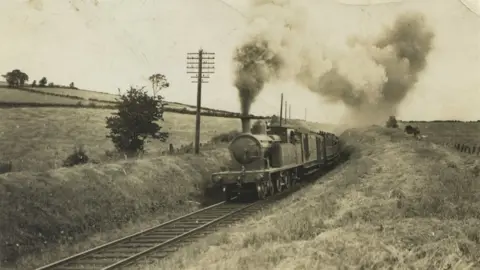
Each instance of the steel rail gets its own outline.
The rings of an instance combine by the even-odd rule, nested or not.
[[[109,242],[82,252],[73,255],[55,262],[49,264],[35,269],[38,270],[42,270],[53,269],[56,267],[80,258],[102,250],[114,245],[139,236],[147,233],[161,228],[173,223],[189,217],[193,215],[198,214],[219,206],[223,205],[227,202],[221,202],[198,210],[163,223],[141,231]]]
[[[256,201],[258,202],[251,203],[244,206],[231,212],[221,216],[205,224],[184,233],[178,236],[164,242],[158,244],[148,249],[138,253],[130,257],[103,268],[101,270],[109,270],[113,269],[130,264],[139,258],[144,256],[152,252],[168,245],[174,243],[183,238],[187,236],[200,231],[214,224],[248,208],[254,205],[261,203],[263,201]]]

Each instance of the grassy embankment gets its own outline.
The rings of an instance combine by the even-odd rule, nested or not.
[[[209,236],[203,241],[184,248],[167,260],[148,265],[141,265],[139,269],[345,269],[480,269],[480,167],[479,162],[439,145],[426,141],[418,141],[398,130],[389,130],[377,127],[346,131],[342,136],[352,151],[350,160],[326,175],[322,181],[293,195],[272,208],[261,213],[240,224]]]
[[[0,244],[0,261],[11,260],[29,252],[47,250],[59,244],[74,243],[94,234],[118,228],[138,219],[147,217],[154,218],[160,222],[198,208],[209,180],[210,173],[224,165],[228,157],[226,149],[204,151],[200,157],[190,154],[122,161],[109,164],[92,165],[91,164],[36,173],[30,172],[9,173],[0,176],[0,201],[2,206],[0,210]],[[47,260],[68,254],[57,254]]]

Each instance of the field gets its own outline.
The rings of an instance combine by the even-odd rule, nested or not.
[[[13,171],[42,171],[61,167],[63,161],[72,152],[75,145],[84,145],[90,158],[100,161],[106,160],[105,151],[114,149],[112,143],[106,136],[108,131],[105,127],[105,118],[111,115],[112,110],[81,108],[13,108],[11,109],[0,109],[3,121],[0,122],[0,131],[1,137],[0,146],[2,150],[0,154],[0,162],[12,161]],[[195,116],[172,113],[164,113],[165,122],[160,124],[171,134],[167,142],[153,141],[147,143],[146,148],[149,156],[157,156],[167,149],[171,142],[175,148],[192,143],[194,136]],[[215,135],[237,129],[240,125],[238,119],[211,117],[203,116],[201,127],[201,142],[207,142]]]
[[[74,89],[54,87],[28,87],[30,88],[37,91],[41,91],[46,93],[50,93],[63,95],[67,95],[79,97],[85,99],[94,99],[108,101],[115,101],[118,96],[113,94],[98,92],[86,90],[78,89]]]
[[[29,92],[28,90],[17,89],[2,87],[0,87],[0,102],[5,103],[26,103],[41,104],[76,105],[80,104],[84,106],[90,106],[93,104],[103,106],[111,106],[111,104],[109,103],[98,101],[93,101],[60,96],[46,95],[33,92]]]
[[[480,163],[449,149],[427,141],[418,141],[399,130],[371,127],[346,131],[341,138],[348,143],[349,160],[325,176],[322,180],[242,223],[209,236],[205,239],[184,248],[165,261],[137,266],[138,270],[163,269],[474,269],[480,269]]]
[[[14,103],[18,102],[33,103],[43,103],[66,104],[75,104],[79,102],[79,100],[72,99],[70,98],[53,96],[43,95],[28,92],[16,89],[6,88],[0,88],[0,101],[5,102],[10,102]]]
[[[480,146],[480,122],[463,122],[444,121],[440,122],[401,122],[399,127],[403,129],[407,125],[417,126],[420,130],[421,134],[427,136],[426,139],[432,142],[442,145],[447,145],[451,147],[455,144],[464,144],[471,147],[476,146]]]
[[[72,102],[71,100],[78,100],[74,103],[77,103],[79,99],[84,104],[88,104],[93,103],[101,105],[111,105],[111,102],[115,102],[118,98],[118,95],[81,89],[72,89],[61,87],[26,87],[26,89],[38,92],[40,93],[30,93],[29,92],[30,96],[38,95],[42,95],[41,93],[46,93],[43,96],[43,99],[49,99],[44,97],[49,96],[58,95],[70,99],[70,100],[65,102]],[[182,109],[186,109],[189,111],[195,111],[197,106],[190,105],[174,102],[167,102],[166,108]],[[14,100],[11,102],[18,102],[19,100],[23,100],[23,96],[16,96],[10,99]],[[202,108],[201,111],[204,112],[213,111],[209,108]],[[70,97],[76,97],[74,99]]]
[[[0,162],[12,162],[13,171],[42,171],[61,167],[63,161],[73,150],[75,146],[84,145],[90,158],[100,162],[108,160],[106,153],[114,148],[107,136],[108,131],[105,127],[105,118],[111,114],[114,110],[85,108],[26,108],[18,108],[0,109],[3,119],[0,125],[1,145]],[[195,116],[184,114],[166,112],[164,116],[165,122],[161,124],[171,135],[167,142],[152,141],[147,144],[147,151],[149,156],[157,156],[168,149],[170,143],[177,149],[193,142],[194,138]],[[106,105],[102,103],[57,96],[39,94],[17,89],[0,88],[0,101],[15,103],[19,102],[32,103],[65,104],[73,105],[80,102],[86,105],[92,103],[100,105]],[[203,116],[201,127],[201,142],[206,143],[214,136],[234,130],[238,130],[240,126],[238,119]],[[77,96],[85,99],[90,98],[102,99],[107,97],[114,98],[114,95],[83,90],[44,87],[46,88],[34,88],[35,91],[41,91],[58,94]],[[295,120],[295,123],[317,130],[321,129],[331,131],[331,126],[310,122]],[[195,109],[191,106],[172,102],[168,107],[177,108],[189,107],[188,111]]]

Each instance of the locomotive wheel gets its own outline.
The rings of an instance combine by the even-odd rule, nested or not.
[[[280,175],[276,175],[278,176],[275,176],[274,180],[275,186],[275,193],[278,193],[282,191],[282,180]]]
[[[285,184],[284,189],[288,190],[289,189],[291,188],[291,178],[292,180],[290,173],[291,172],[287,172],[284,176],[284,182]]]
[[[297,178],[298,180],[297,176],[298,178],[296,171],[294,173],[293,171],[290,177],[290,182],[292,187],[293,186],[297,184]]]
[[[270,181],[265,182],[265,184],[267,191],[267,195],[270,196],[274,195],[275,191],[274,186],[272,182],[273,181],[268,180]]]
[[[258,199],[262,200],[266,198],[268,195],[268,188],[266,184],[262,182],[263,183],[258,183],[256,187],[257,189],[257,191]]]

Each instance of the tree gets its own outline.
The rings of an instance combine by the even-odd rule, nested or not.
[[[53,82],[49,82],[51,83],[48,83],[48,87],[55,87],[55,84]]]
[[[138,89],[131,87],[128,91],[120,97],[116,112],[106,119],[106,126],[110,131],[107,137],[111,139],[116,149],[130,156],[137,154],[144,151],[145,140],[149,137],[165,142],[169,135],[167,132],[160,132],[161,128],[155,121],[163,120],[164,105],[162,96],[151,97],[144,91],[144,87]]]
[[[28,75],[18,69],[16,69],[4,75],[2,75],[6,80],[9,87],[15,87],[24,86],[25,82],[27,82],[29,79]]]
[[[34,80],[31,85],[31,87],[36,87],[37,85],[37,84],[36,80]]]
[[[74,84],[74,82],[71,82],[69,86],[71,89],[75,89],[76,88]]]
[[[386,127],[389,128],[398,128],[398,124],[396,119],[395,116],[390,116],[386,124]]]
[[[162,74],[157,73],[150,76],[149,79],[152,84],[152,88],[153,96],[157,96],[156,95],[160,90],[164,88],[168,88],[170,85],[166,78],[166,76]]]
[[[41,87],[45,87],[47,85],[47,81],[48,82],[46,77],[43,77],[39,82],[39,86]]]

